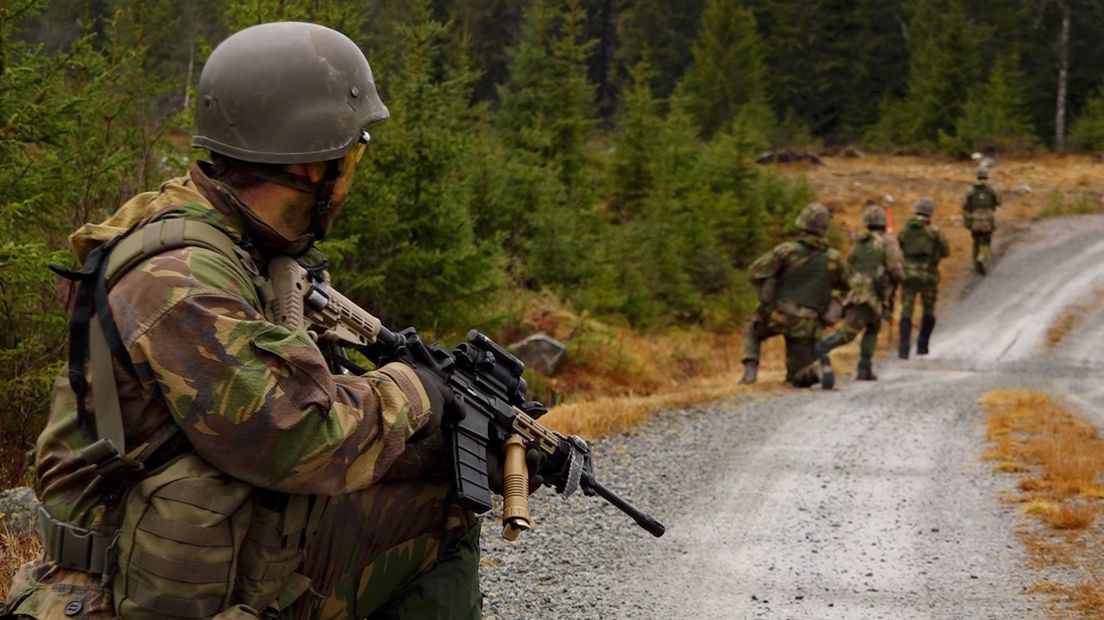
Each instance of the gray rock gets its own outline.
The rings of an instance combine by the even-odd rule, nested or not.
[[[25,533],[34,530],[36,522],[36,513],[39,503],[32,489],[25,487],[19,487],[0,492],[0,528],[4,529],[13,533]]]
[[[528,367],[534,368],[549,376],[555,375],[564,357],[566,349],[565,345],[544,332],[539,332],[509,346],[508,349],[520,359]]]

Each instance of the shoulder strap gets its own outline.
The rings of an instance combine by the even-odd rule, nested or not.
[[[113,361],[117,358],[133,377],[136,373],[110,310],[107,291],[126,273],[149,258],[183,247],[202,247],[226,256],[242,277],[260,285],[259,272],[248,254],[227,235],[215,227],[200,221],[174,218],[151,222],[110,241],[91,255],[81,272],[61,274],[79,281],[78,304],[71,321],[70,382],[77,397],[79,421],[85,418],[84,402],[88,387],[84,379],[85,358],[88,358],[95,411],[95,429],[97,440],[81,452],[83,458],[94,466],[100,475],[109,476],[117,471],[142,469],[142,457],[135,461],[125,455],[124,430]],[[141,452],[146,458],[156,451],[148,446]],[[157,440],[163,444],[173,438],[171,432]]]

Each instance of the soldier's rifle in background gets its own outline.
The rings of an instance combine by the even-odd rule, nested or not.
[[[332,364],[358,374],[364,371],[343,355],[346,348],[358,350],[377,366],[396,361],[437,375],[458,397],[465,414],[458,420],[445,420],[445,430],[454,495],[461,504],[476,513],[484,513],[494,506],[487,471],[488,450],[503,455],[503,537],[512,540],[531,527],[528,504],[529,478],[525,456],[526,449],[535,448],[545,456],[540,473],[545,483],[566,497],[581,489],[585,495],[601,497],[629,516],[641,527],[658,538],[666,531],[663,525],[600,484],[595,478],[591,452],[586,442],[578,436],[568,437],[539,425],[535,418],[547,410],[540,403],[526,400],[526,384],[522,376],[524,364],[484,334],[471,329],[466,341],[450,352],[440,345],[422,343],[413,327],[396,333],[383,326],[380,321],[332,288],[321,273],[311,273],[290,257],[278,257],[269,264],[269,275],[273,290],[270,304],[276,322],[292,329],[306,323]]]

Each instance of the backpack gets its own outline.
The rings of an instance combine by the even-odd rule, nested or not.
[[[913,218],[899,235],[899,240],[903,256],[914,261],[922,259],[928,261],[933,258],[936,252],[936,239],[923,220]]]
[[[992,193],[985,185],[975,185],[968,196],[966,203],[966,210],[970,211],[979,210],[990,210],[996,208],[996,203]]]
[[[80,283],[71,325],[70,384],[77,396],[78,416],[84,415],[86,354],[95,410],[96,441],[81,454],[102,476],[125,486],[121,523],[110,545],[110,554],[99,554],[97,561],[86,566],[65,561],[82,537],[82,530],[44,515],[41,528],[49,556],[67,568],[104,575],[104,585],[112,589],[116,613],[123,619],[208,618],[239,604],[261,611],[285,609],[309,588],[309,579],[295,572],[303,558],[303,545],[326,502],[320,498],[263,491],[222,473],[188,450],[148,473],[144,460],[123,455],[124,429],[112,362],[116,358],[126,366],[129,358],[112,319],[106,293],[127,271],[154,256],[183,247],[201,247],[228,258],[234,270],[264,292],[268,287],[250,258],[225,233],[204,222],[173,217],[143,224],[109,241],[88,257],[81,271],[61,273]],[[148,445],[134,451],[149,457],[175,433],[175,426]],[[114,478],[120,472],[128,472],[125,479]]]

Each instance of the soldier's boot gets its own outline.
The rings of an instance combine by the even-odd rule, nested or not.
[[[979,249],[975,261],[975,270],[981,275],[986,275],[988,270],[989,256],[989,248],[987,244],[982,244]]]
[[[929,351],[929,343],[930,337],[936,323],[936,317],[933,315],[923,315],[917,341],[917,349],[916,351],[918,355],[927,355]]]
[[[835,381],[835,374],[831,364],[831,359],[820,341],[814,347],[814,357],[818,359],[820,366],[820,376],[819,378],[822,389],[826,390],[830,390],[834,389]]]
[[[814,363],[805,368],[794,373],[793,376],[787,379],[788,383],[795,387],[802,388],[810,387],[820,382],[816,367],[816,361]]]
[[[861,358],[858,363],[856,377],[857,380],[868,381],[878,380],[872,369],[872,359]]]
[[[756,383],[757,377],[758,362],[749,360],[744,362],[745,369],[744,374],[739,384],[744,385],[748,385]]]
[[[912,326],[910,317],[902,317],[899,322],[899,329],[898,352],[900,359],[908,359],[910,348]]]

